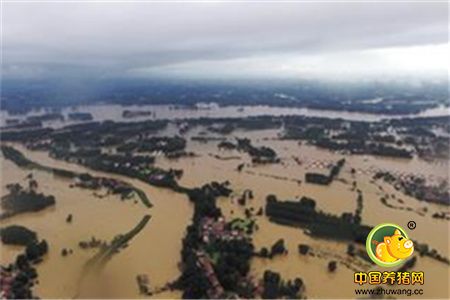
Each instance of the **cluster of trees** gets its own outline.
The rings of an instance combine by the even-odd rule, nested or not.
[[[237,143],[235,146],[233,143],[226,141],[219,143],[218,147],[224,149],[230,149],[228,150],[236,149],[248,153],[252,158],[252,163],[277,163],[281,160],[277,157],[277,153],[271,148],[266,146],[256,147],[252,145],[250,139],[246,138],[237,138]]]
[[[332,182],[339,174],[345,162],[345,159],[341,159],[334,165],[332,167],[328,175],[327,175],[316,173],[309,172],[305,174],[305,181],[308,183],[312,183],[324,185],[328,185],[332,183]]]
[[[432,216],[433,218],[438,219],[443,219],[449,221],[450,221],[450,215],[447,214],[449,213],[443,212],[435,212]]]
[[[179,192],[181,188],[176,181],[183,175],[183,170],[172,169],[166,170],[153,166],[155,159],[153,156],[141,155],[134,155],[128,154],[124,155],[118,154],[114,154],[100,153],[100,149],[96,149],[71,151],[65,148],[58,148],[60,149],[51,151],[51,155],[56,158],[76,162],[92,169],[96,170],[124,175],[132,178],[136,178],[152,185],[169,188]]]
[[[279,129],[283,122],[281,118],[277,117],[267,116],[259,116],[253,117],[249,117],[221,118],[207,118],[203,117],[195,119],[191,119],[185,120],[189,125],[191,127],[199,126],[206,127],[208,131],[219,134],[223,135],[227,135],[231,133],[236,129],[247,130]]]
[[[305,244],[299,244],[298,247],[298,251],[301,255],[305,255],[309,253],[310,249],[311,249],[309,245]]]
[[[46,113],[39,115],[31,115],[22,120],[18,119],[7,119],[6,124],[7,126],[3,129],[27,129],[42,130],[43,122],[54,121],[64,121],[64,116],[59,113],[52,112],[50,113]]]
[[[230,122],[226,122],[226,123],[217,123],[207,127],[208,131],[215,133],[220,133],[218,134],[226,135],[230,134],[236,129],[235,124],[234,124]]]
[[[283,281],[279,273],[274,272],[269,270],[264,271],[263,279],[264,289],[262,295],[262,299],[298,299],[303,298],[304,285],[301,278],[296,278],[293,280]]]
[[[125,118],[133,118],[147,116],[151,116],[155,114],[153,111],[147,110],[149,111],[133,110],[124,110],[122,113],[122,117]]]
[[[287,254],[288,251],[285,245],[284,240],[285,239],[278,239],[271,247],[269,251],[265,246],[255,255],[262,257],[267,258],[272,258],[277,255],[282,255]]]
[[[354,218],[357,223],[360,223],[362,219],[361,214],[362,214],[363,206],[363,196],[361,191],[359,190],[358,189],[357,194],[358,194],[356,202],[357,203],[354,215]]]
[[[87,173],[78,173],[63,169],[48,167],[29,160],[19,151],[9,146],[1,146],[2,152],[5,158],[11,160],[20,167],[36,169],[51,173],[55,175],[73,179],[77,178],[84,182],[89,182],[89,184],[95,188],[95,186],[104,186],[116,194],[121,194],[122,199],[128,198],[131,192],[135,192],[143,203],[148,207],[152,206],[150,201],[142,190],[130,185],[113,179],[94,177]],[[171,176],[181,176],[177,170],[171,170]],[[23,189],[14,184],[16,193],[17,192]],[[174,185],[174,189],[181,190],[181,187]],[[136,178],[136,171],[129,176],[134,175]],[[65,153],[60,155],[66,155]]]
[[[417,153],[420,157],[429,158],[448,158],[450,143],[448,137],[435,134],[434,129],[440,129],[444,132],[449,132],[448,117],[438,117],[407,119],[372,122],[368,122],[341,120],[327,120],[323,118],[291,117],[285,117],[284,139],[305,140],[313,145],[333,151],[343,151],[355,154],[366,154],[410,159]]]
[[[33,122],[34,121],[40,122],[49,121],[59,120],[60,121],[64,121],[64,116],[60,113],[48,113],[41,115],[37,115],[27,116],[26,120],[29,121]]]
[[[114,165],[136,167],[147,167],[151,165],[155,162],[155,158],[153,156],[143,155],[134,155],[128,154],[128,155],[100,153],[100,151],[97,152],[98,149],[92,151],[88,150],[80,149],[74,152],[71,152],[67,158],[74,157],[89,160],[103,162],[108,165]],[[89,165],[94,164],[94,162],[90,162]]]
[[[41,193],[37,193],[32,189],[24,189],[19,183],[8,185],[9,193],[1,198],[1,207],[4,212],[0,215],[0,219],[6,218],[18,214],[26,212],[36,212],[44,209],[50,206],[55,205],[55,197],[52,195],[47,196]]]
[[[42,261],[43,256],[48,252],[48,243],[44,240],[39,242],[36,240],[27,245],[23,253],[18,255],[15,262],[10,264],[7,266],[1,266],[2,276],[2,288],[3,296],[7,299],[33,299],[37,298],[33,293],[32,289],[36,282],[38,275],[34,266],[36,264]]]
[[[211,141],[224,141],[227,139],[224,137],[219,137],[201,136],[192,136],[191,139],[191,141],[194,141],[202,143],[207,143]]]
[[[277,157],[277,154],[272,148],[264,146],[258,147],[253,146],[250,139],[246,138],[237,138],[237,144],[233,144],[232,142],[228,141],[222,141],[218,144],[218,148],[222,149],[231,150],[236,149],[248,153],[252,158],[252,163],[276,163],[281,160]]]
[[[217,275],[217,277],[222,286],[225,290],[237,295],[245,295],[245,290],[241,288],[241,283],[246,277],[250,269],[250,260],[253,255],[254,248],[251,242],[247,240],[239,240],[233,239],[228,241],[222,240],[216,240],[210,247],[219,253],[217,261],[214,265],[214,269]]]
[[[31,130],[29,129],[35,130],[44,128],[43,127],[43,123],[40,121],[36,121],[24,120],[19,122],[11,124],[7,124],[7,126],[1,128],[3,129],[10,130],[10,129],[19,130]]]
[[[364,139],[358,140],[339,142],[333,140],[329,138],[323,138],[313,142],[314,145],[319,147],[324,148],[335,151],[346,151],[352,154],[367,154],[372,155],[392,157],[405,158],[412,158],[413,154],[410,150],[393,146],[387,145],[383,143],[367,142]]]
[[[69,113],[68,116],[69,119],[75,121],[89,121],[93,120],[93,118],[92,114],[88,113],[77,112],[73,113]]]
[[[384,181],[394,186],[398,190],[399,190],[405,194],[421,201],[431,202],[446,205],[450,205],[450,194],[448,188],[448,181],[444,182],[439,185],[431,185],[427,182],[425,178],[412,175],[405,178],[397,177],[391,173],[386,171],[380,171],[374,174],[373,179],[377,180],[379,179]]]
[[[18,166],[23,168],[38,169],[43,171],[52,173],[55,175],[68,178],[73,178],[78,175],[74,172],[67,170],[56,168],[48,167],[34,162],[25,157],[21,152],[10,146],[1,145],[1,149],[2,153],[5,158],[14,162]]]
[[[143,138],[143,132],[155,132],[165,127],[168,123],[164,121],[149,121],[133,123],[117,123],[108,121],[101,123],[96,122],[92,123],[67,126],[64,131],[42,133],[41,138],[51,138],[49,149],[51,156],[60,159],[75,161],[96,170],[117,173],[140,179],[154,185],[171,188],[175,190],[179,189],[176,179],[182,175],[182,170],[166,170],[148,166],[154,163],[154,157],[137,155],[115,155],[102,153],[101,147],[105,146],[118,145],[118,152],[145,151],[162,151],[167,154],[177,153],[186,148],[186,139],[179,137],[159,137]],[[126,142],[129,137],[137,136],[137,142]],[[21,141],[29,135],[19,136]],[[72,152],[72,145],[76,146],[77,150]],[[19,156],[14,159],[21,163]],[[22,165],[30,161],[24,160]],[[9,139],[15,139],[14,135]]]
[[[366,148],[367,149],[366,154],[368,154],[382,156],[394,157],[401,158],[405,158],[409,159],[413,157],[413,155],[412,151],[402,148],[400,148],[388,145],[381,143],[374,143],[368,142]]]
[[[269,195],[266,200],[266,206],[265,211],[270,221],[285,225],[304,228],[308,234],[315,236],[339,240],[343,240],[352,241],[360,243],[364,243],[367,236],[371,229],[370,226],[360,225],[360,218],[356,218],[352,213],[344,213],[340,216],[329,214],[316,210],[316,201],[310,198],[303,197],[298,201],[280,201],[273,195]]]
[[[232,150],[236,149],[237,146],[231,142],[227,141],[222,141],[218,144],[218,148],[221,149]]]
[[[117,147],[117,151],[122,152],[131,152],[135,151],[140,152],[147,152],[160,151],[166,154],[182,151],[186,148],[186,141],[183,137],[175,136],[173,137],[151,137],[137,140],[132,142],[128,142],[124,143]]]
[[[372,137],[375,142],[384,143],[395,143],[396,141],[396,139],[394,135],[388,134],[374,134]]]
[[[232,133],[235,129],[248,130],[256,130],[275,129],[280,128],[282,124],[281,120],[267,116],[259,117],[236,118],[216,121],[208,127],[208,130],[215,133],[224,134],[228,134]]]
[[[157,132],[167,126],[168,122],[163,120],[147,120],[149,121],[123,123],[123,122],[106,121],[102,122],[90,122],[65,126],[62,130],[56,129],[51,129],[40,136],[39,139],[46,139],[51,141],[53,148],[57,147],[70,148],[71,145],[78,147],[88,147],[93,148],[105,146],[110,147],[119,146],[131,141],[144,137],[148,134]],[[13,137],[15,133],[10,133]],[[26,142],[23,138],[22,142]]]
[[[305,174],[305,182],[310,183],[318,184],[323,185],[329,185],[332,181],[328,175],[317,173],[315,173],[309,172]]]
[[[33,231],[23,226],[17,225],[11,225],[0,229],[0,235],[2,243],[9,245],[15,245],[26,246],[37,241],[37,234]]]
[[[221,184],[216,182],[212,182],[199,188],[192,189],[187,192],[189,199],[194,205],[194,213],[191,225],[188,226],[186,235],[183,240],[182,255],[183,268],[182,269],[182,274],[173,286],[183,290],[183,298],[209,298],[208,291],[214,288],[208,278],[208,274],[198,265],[198,259],[197,252],[204,251],[215,257],[213,264],[214,272],[226,295],[237,295],[251,297],[251,290],[243,283],[250,269],[250,260],[254,252],[253,244],[247,239],[231,239],[227,240],[219,239],[215,239],[209,243],[205,244],[200,235],[202,220],[206,217],[217,219],[222,217],[221,210],[217,207],[216,202],[217,197],[230,195],[232,190],[228,188],[227,182]]]
[[[237,138],[237,149],[248,153],[250,156],[255,157],[264,157],[274,159],[277,155],[276,153],[272,148],[264,146],[260,147],[256,147],[252,145],[250,139],[246,138]]]
[[[450,259],[442,254],[439,253],[436,249],[432,249],[429,245],[424,243],[420,243],[416,241],[413,241],[414,243],[415,250],[417,250],[420,256],[427,256],[440,262],[450,265]]]
[[[23,154],[12,147],[3,145],[2,144],[1,149],[2,153],[6,160],[7,159],[13,161],[14,163],[20,167],[28,167],[32,164],[31,161],[26,158]]]

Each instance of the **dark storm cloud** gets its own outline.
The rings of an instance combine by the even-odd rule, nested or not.
[[[44,74],[50,70],[60,72],[74,70],[88,70],[117,74],[138,68],[158,69],[179,64],[190,64],[198,60],[219,61],[270,56],[324,54],[378,48],[415,46],[448,43],[448,3],[273,3],[142,3],[111,2],[106,3],[3,3],[3,58],[5,74]]]

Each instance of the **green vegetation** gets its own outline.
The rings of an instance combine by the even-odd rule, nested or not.
[[[332,183],[334,179],[338,176],[345,162],[345,159],[341,159],[334,165],[333,165],[328,175],[325,175],[317,173],[306,173],[305,176],[305,181],[308,183],[312,183],[324,185],[328,185]]]
[[[33,293],[32,288],[37,283],[38,275],[34,265],[39,263],[42,261],[43,257],[48,251],[48,244],[44,239],[40,242],[35,240],[30,243],[28,243],[23,253],[19,254],[14,262],[6,266],[0,266],[1,275],[0,282],[1,280],[0,290],[3,299],[33,299],[37,298]]]
[[[78,112],[74,113],[69,113],[68,116],[69,119],[75,121],[89,121],[93,120],[93,116],[89,113],[83,113]]]
[[[285,117],[284,135],[283,139],[303,140],[318,147],[330,150],[354,154],[375,155],[410,159],[415,155],[424,158],[440,158],[447,159],[449,155],[450,141],[447,136],[438,135],[432,132],[438,129],[448,133],[449,117],[441,117],[418,118],[410,119],[406,118],[395,120],[386,120],[375,122],[352,121],[337,119],[315,118],[297,116],[293,117]]]
[[[412,175],[404,177],[398,177],[389,172],[380,172],[382,171],[376,173],[373,177],[374,180],[382,180],[387,183],[392,185],[395,189],[400,191],[406,195],[414,198],[420,201],[430,202],[440,204],[446,205],[450,205],[450,195],[448,185],[448,181],[445,181],[438,185],[432,185],[428,183],[425,178],[417,176]],[[384,199],[384,204],[386,204],[386,199]]]
[[[37,234],[33,231],[23,226],[17,225],[11,225],[0,229],[0,234],[1,240],[3,244],[11,245],[15,245],[26,246],[37,241]]]
[[[254,254],[256,255],[265,258],[272,258],[275,256],[280,255],[284,255],[288,253],[288,251],[285,246],[284,241],[284,239],[279,239],[271,246],[270,251],[265,247],[264,247],[258,252]]]
[[[235,219],[227,223],[216,203],[216,198],[223,196],[229,196],[232,191],[227,187],[227,183],[220,184],[215,181],[200,188],[191,189],[187,193],[190,200],[194,205],[194,216],[183,241],[182,256],[182,274],[178,280],[171,285],[172,288],[182,289],[184,299],[239,298],[257,298],[266,297],[279,298],[283,297],[294,298],[301,296],[302,281],[296,278],[295,283],[281,281],[278,274],[278,280],[273,280],[272,276],[265,276],[262,288],[249,276],[250,266],[250,260],[256,255],[251,238],[255,221],[248,219]],[[273,246],[274,255],[286,251],[282,239]]]
[[[367,236],[371,229],[370,226],[360,225],[360,218],[350,213],[344,213],[340,216],[332,215],[316,210],[316,201],[310,198],[303,197],[298,201],[280,201],[273,195],[267,196],[265,212],[269,220],[280,224],[304,228],[307,234],[314,236],[338,240],[352,241],[364,244]]]
[[[299,278],[294,279],[293,281],[289,280],[287,282],[283,281],[279,273],[268,270],[264,272],[263,280],[264,284],[264,289],[262,295],[262,299],[297,299],[302,298],[302,293],[304,289],[303,281]]]
[[[55,205],[55,198],[51,195],[47,196],[41,193],[37,193],[34,189],[25,189],[19,184],[12,184],[7,186],[9,193],[1,198],[1,204],[2,212],[0,215],[0,219],[7,218],[19,214],[27,212],[36,212],[44,209],[50,206]]]
[[[232,192],[225,185],[214,182],[199,188],[192,189],[188,193],[189,199],[194,205],[193,223],[187,228],[187,234],[183,240],[182,257],[183,266],[180,278],[174,283],[174,287],[183,290],[183,298],[223,298],[234,295],[248,295],[246,289],[242,286],[246,281],[246,276],[250,268],[250,261],[253,251],[253,246],[247,238],[234,238],[228,234],[230,225],[218,220],[223,217],[221,211],[216,205],[216,198],[220,196],[228,196]],[[203,226],[210,226],[217,229],[208,234],[207,232],[202,234]]]
[[[134,192],[136,193],[141,200],[144,205],[149,208],[151,208],[153,206],[150,200],[147,196],[145,192],[140,189],[136,187],[133,187]]]
[[[45,166],[41,164],[33,162],[27,158],[19,151],[10,146],[6,146],[2,145],[1,148],[4,157],[12,161],[20,167],[39,170],[52,173],[54,175],[73,179],[78,178],[82,179],[82,181],[97,182],[118,182],[112,179],[110,180],[103,178],[91,176],[90,174],[84,173],[78,173],[71,171],[63,169],[56,168]],[[141,201],[146,207],[151,208],[152,206],[150,199],[147,196],[144,191],[138,188],[126,183],[122,183],[122,187],[124,185],[135,192],[138,196]],[[125,193],[127,191],[122,191]]]
[[[253,146],[250,139],[246,138],[237,138],[237,143],[236,145],[228,141],[223,141],[218,144],[219,149],[224,149],[231,150],[236,149],[240,151],[246,152],[252,159],[252,163],[277,163],[281,161],[277,156],[277,154],[272,148],[264,146],[258,147]]]
[[[76,177],[78,174],[74,172],[58,168],[48,167],[32,161],[27,158],[19,151],[10,146],[1,145],[1,150],[3,155],[6,159],[10,160],[20,167],[39,170],[51,173],[57,176],[72,178]]]
[[[184,189],[178,185],[177,180],[183,175],[183,171],[172,169],[166,170],[153,166],[154,161],[154,157],[145,155],[132,155],[128,153],[124,154],[113,154],[101,153],[100,148],[87,149],[81,148],[77,150],[73,151],[69,145],[63,146],[53,146],[50,150],[50,155],[57,159],[69,161],[74,161],[89,168],[94,170],[123,175],[129,177],[138,179],[148,184],[155,186],[168,188],[178,192],[184,192]],[[167,155],[169,156],[179,152],[168,152]],[[131,149],[126,151],[133,151]],[[165,143],[162,140],[160,142]]]
[[[86,179],[83,181],[105,181],[105,178],[95,177],[85,173],[78,173],[67,170],[49,167],[36,163],[32,161],[27,158],[19,151],[9,146],[3,146],[2,144],[1,149],[4,157],[12,161],[20,167],[39,170],[45,172],[49,172],[55,175],[68,178],[77,178]],[[140,189],[129,184],[124,184],[126,185],[137,194],[139,198],[146,207],[150,208],[153,206],[150,201],[145,192]],[[127,191],[122,191],[125,193]]]

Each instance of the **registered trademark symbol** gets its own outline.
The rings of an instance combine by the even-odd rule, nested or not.
[[[414,230],[416,227],[416,222],[412,221],[410,221],[407,223],[407,227],[411,230]]]

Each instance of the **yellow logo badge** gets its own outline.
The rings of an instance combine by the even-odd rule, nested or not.
[[[392,267],[400,265],[407,258],[411,256],[414,251],[414,246],[412,241],[408,237],[405,231],[398,225],[389,223],[385,223],[379,225],[372,229],[367,238],[366,243],[366,248],[369,256],[377,265],[385,267]]]

